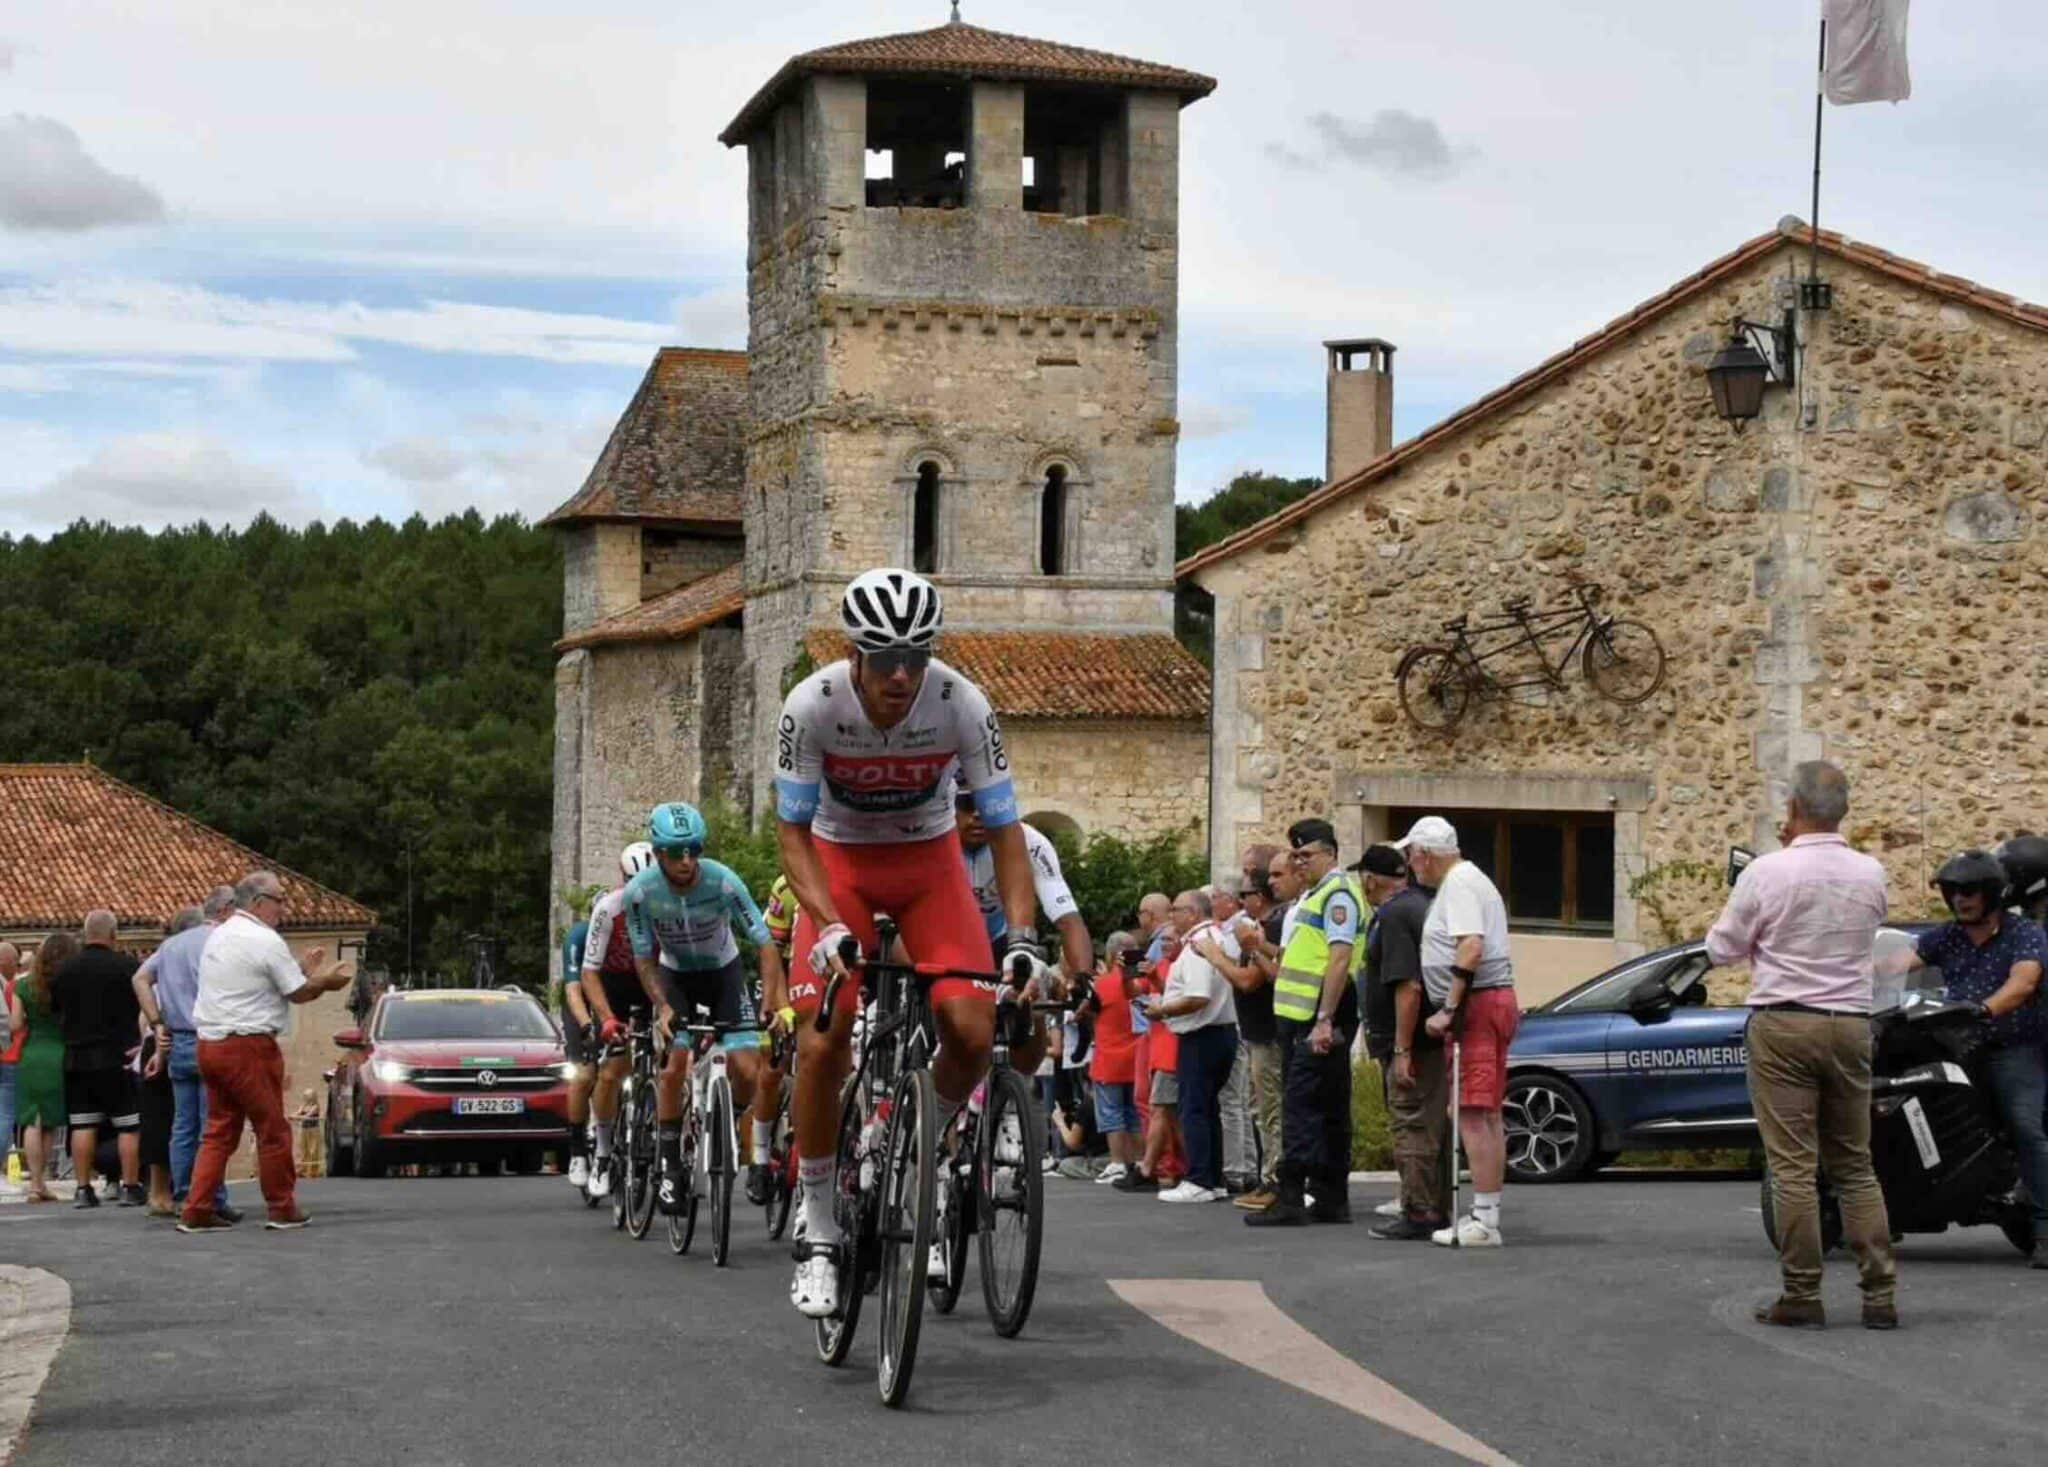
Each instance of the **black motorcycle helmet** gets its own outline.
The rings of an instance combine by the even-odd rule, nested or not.
[[[2026,834],[2013,837],[1999,845],[1993,853],[2005,870],[2009,884],[2008,900],[2028,916],[2038,918],[2048,903],[2048,837]]]
[[[1980,849],[1970,849],[1950,857],[1935,874],[1931,884],[1940,890],[1944,900],[1953,914],[1958,895],[1976,890],[1984,894],[1989,910],[1995,911],[2003,901],[2008,883],[2007,871],[1993,855]]]

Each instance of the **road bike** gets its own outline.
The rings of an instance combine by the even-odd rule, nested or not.
[[[668,1242],[675,1255],[686,1254],[691,1245],[702,1199],[709,1197],[713,1265],[723,1267],[729,1255],[733,1180],[737,1171],[737,1134],[726,1052],[718,1041],[741,1026],[724,1023],[697,1023],[683,1027],[694,1056],[689,1086],[685,1090],[681,1148],[682,1174],[687,1183],[681,1208],[667,1216]]]
[[[1500,620],[1473,625],[1465,615],[1442,624],[1451,642],[1409,647],[1397,664],[1396,677],[1403,712],[1417,727],[1438,733],[1455,727],[1474,699],[1495,700],[1521,688],[1562,689],[1565,671],[1577,658],[1586,682],[1608,700],[1625,705],[1641,704],[1662,686],[1667,661],[1659,640],[1647,625],[1600,613],[1601,587],[1586,583],[1572,584],[1573,605],[1534,611],[1527,597],[1506,602]],[[1503,682],[1485,665],[1517,652],[1533,653],[1538,672],[1532,677]],[[1562,648],[1554,662],[1548,648],[1554,644]],[[1490,637],[1503,639],[1490,646],[1482,646]]]
[[[838,1276],[838,1311],[815,1322],[816,1349],[826,1365],[841,1365],[852,1346],[865,1294],[876,1291],[881,1312],[877,1381],[883,1404],[898,1407],[908,1394],[918,1343],[935,1206],[938,1131],[936,1094],[929,1069],[930,985],[944,978],[962,978],[993,985],[996,974],[887,960],[899,930],[887,914],[876,913],[877,945],[865,957],[851,937],[842,943],[841,960],[858,971],[863,998],[871,1004],[853,1073],[846,1087],[835,1153],[834,1208],[840,1239],[831,1256]],[[819,1033],[829,1029],[844,972],[832,974],[813,1022]]]
[[[1028,1080],[1010,1064],[1011,1047],[1027,1042],[1037,1014],[1063,1012],[1086,996],[1027,1005],[1006,994],[998,1004],[992,1065],[977,1098],[962,1114],[956,1144],[941,1175],[939,1244],[946,1262],[945,1279],[928,1281],[928,1297],[939,1314],[951,1313],[963,1286],[970,1239],[976,1244],[984,1303],[997,1335],[1008,1339],[1022,1331],[1032,1305],[1039,1268],[1043,1230],[1042,1157],[1046,1128]]]
[[[655,1080],[661,1066],[661,1045],[646,1019],[636,1015],[630,1022],[626,1042],[632,1063],[621,1087],[618,1132],[611,1161],[613,1226],[625,1229],[635,1240],[643,1240],[650,1229],[655,1208],[658,1135]]]

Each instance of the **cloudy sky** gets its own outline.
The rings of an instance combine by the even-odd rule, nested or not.
[[[271,0],[70,0],[0,8],[0,533],[42,533],[82,515],[149,524],[245,518],[259,507],[294,520],[458,509],[542,513],[574,490],[657,344],[743,346],[744,161],[714,134],[787,55],[825,43],[940,23],[946,0],[708,5],[701,0]],[[1157,0],[966,0],[969,21],[1184,65],[1220,77],[1219,92],[1184,113],[1181,497],[1200,498],[1243,466],[1307,474],[1321,469],[1321,338],[1374,333],[1399,343],[1396,432],[1406,437],[1807,203],[1816,0],[1719,0],[1711,7],[1624,0],[1447,0],[1435,5]],[[1922,0],[1913,18],[1911,102],[1831,110],[1822,223],[2030,299],[2047,300],[2048,12],[2035,0]]]

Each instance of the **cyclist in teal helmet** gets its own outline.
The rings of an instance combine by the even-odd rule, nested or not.
[[[733,928],[738,927],[758,948],[762,993],[774,1014],[788,1003],[782,958],[744,881],[728,867],[705,856],[706,824],[694,806],[674,801],[654,808],[647,823],[656,861],[627,884],[624,896],[626,926],[641,981],[655,1006],[660,1027],[672,1033],[702,1006],[715,1022],[736,1026],[724,1039],[735,1104],[744,1111],[754,1099],[757,1086],[775,1087],[777,1078],[760,1063],[760,1021],[754,995],[743,970]],[[659,1197],[665,1211],[678,1211],[687,1195],[688,1179],[679,1174],[683,1095],[692,1060],[688,1045],[675,1045],[656,1087],[661,1159]],[[766,1194],[758,1159],[768,1154],[768,1139],[757,1115],[747,1190],[752,1201]],[[769,1092],[762,1097],[771,1115],[779,1096]]]

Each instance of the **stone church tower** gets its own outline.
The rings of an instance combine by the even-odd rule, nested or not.
[[[752,810],[766,809],[771,737],[785,687],[802,668],[843,655],[833,626],[845,582],[875,564],[905,564],[932,576],[947,600],[942,655],[985,686],[1006,720],[1024,804],[1051,825],[1139,836],[1201,820],[1206,808],[1208,672],[1172,640],[1180,108],[1213,90],[1213,80],[1175,68],[954,23],[933,30],[837,45],[794,57],[747,101],[720,139],[748,152],[748,336],[744,417],[692,412],[688,388],[663,399],[664,361],[679,380],[684,352],[665,351],[582,493],[549,519],[573,535],[558,704],[557,882],[600,880],[632,801],[729,796]],[[640,595],[625,605],[588,588],[607,563],[596,542],[637,534],[677,565],[696,553],[708,573],[669,589],[650,579],[655,560],[634,555]],[[642,473],[668,516],[657,524],[614,513],[634,486],[598,493],[603,474]],[[673,460],[709,434],[744,463],[728,480],[700,443],[683,473]],[[732,568],[729,523],[712,524],[705,508],[736,497],[744,553]],[[630,655],[647,687],[629,694],[602,664]],[[696,748],[687,758],[643,746],[668,738]]]

